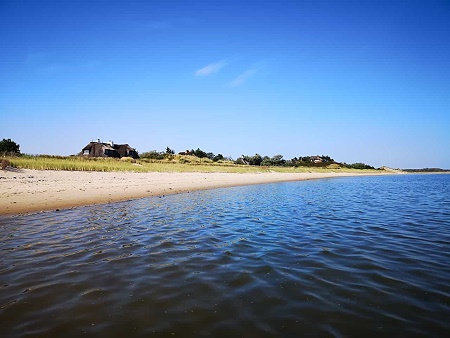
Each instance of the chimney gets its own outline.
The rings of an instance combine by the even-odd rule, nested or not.
[[[98,140],[97,138],[97,142],[100,143],[101,143],[99,138]]]

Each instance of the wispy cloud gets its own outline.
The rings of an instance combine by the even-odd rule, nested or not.
[[[198,76],[208,76],[212,74],[217,73],[221,69],[229,63],[225,60],[223,60],[221,61],[209,64],[206,66],[196,71],[195,75]]]
[[[256,74],[260,69],[260,67],[259,66],[255,66],[248,69],[240,74],[233,80],[227,84],[231,87],[236,87],[240,86],[245,83],[245,82]]]

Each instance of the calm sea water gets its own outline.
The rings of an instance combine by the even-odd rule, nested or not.
[[[450,175],[398,175],[394,176],[348,178],[261,185],[213,190],[97,206],[0,219],[0,337],[32,336],[62,337],[86,335],[97,336],[222,336],[226,337],[303,336],[450,336]]]

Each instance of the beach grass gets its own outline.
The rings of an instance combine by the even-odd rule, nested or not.
[[[21,169],[49,170],[80,171],[118,172],[122,171],[135,172],[210,172],[243,173],[282,172],[286,173],[325,172],[376,172],[376,170],[363,170],[340,168],[334,167],[330,168],[322,167],[274,167],[242,165],[236,164],[231,161],[222,161],[214,162],[206,158],[201,159],[193,156],[175,156],[171,159],[159,160],[155,160],[141,159],[141,160],[106,158],[91,158],[79,156],[56,156],[38,155],[34,156],[26,155],[7,157],[10,167]]]

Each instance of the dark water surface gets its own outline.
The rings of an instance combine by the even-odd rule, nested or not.
[[[23,216],[0,218],[0,337],[33,336],[63,337],[85,335],[106,336],[222,336],[226,337],[301,336],[450,336],[450,175],[398,175],[378,177],[361,177],[285,183],[221,189]]]

